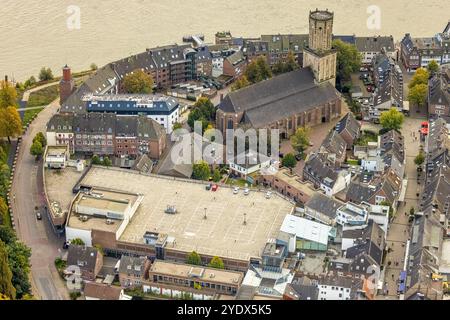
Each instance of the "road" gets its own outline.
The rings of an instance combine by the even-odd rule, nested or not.
[[[42,177],[38,173],[41,167],[29,153],[33,137],[40,131],[45,132],[45,128],[46,124],[52,115],[56,113],[59,107],[58,99],[42,110],[23,136],[18,156],[16,166],[18,169],[15,173],[12,188],[13,201],[12,205],[17,234],[22,241],[31,248],[32,252],[31,261],[31,277],[32,291],[36,298],[46,300],[55,300],[68,299],[68,294],[63,281],[59,276],[54,265],[54,260],[59,254],[58,248],[62,248],[63,238],[59,238],[53,232],[49,221],[45,214],[40,222],[36,218],[34,207],[38,206],[42,208],[44,201],[42,183]]]
[[[406,117],[401,132],[405,139],[406,169],[406,177],[408,181],[405,199],[405,203],[400,205],[394,218],[390,225],[387,237],[387,246],[392,249],[386,257],[385,283],[385,287],[388,291],[387,296],[380,295],[377,299],[398,299],[397,290],[398,286],[397,281],[403,268],[406,248],[406,243],[410,236],[411,226],[408,221],[409,211],[413,206],[417,212],[418,202],[417,191],[419,187],[417,181],[417,168],[414,163],[414,159],[420,151],[420,138],[416,140],[412,134],[414,131],[417,138],[421,123],[425,118],[411,113],[411,117]],[[388,265],[389,261],[392,264]]]

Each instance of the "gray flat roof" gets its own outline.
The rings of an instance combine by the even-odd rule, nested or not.
[[[242,192],[235,196],[231,187],[220,186],[216,192],[204,190],[206,183],[191,180],[179,179],[154,175],[146,175],[131,171],[118,169],[94,167],[88,173],[81,182],[84,185],[101,187],[141,194],[145,197],[140,206],[119,240],[132,243],[144,243],[143,235],[148,231],[162,233],[175,238],[174,248],[183,251],[190,252],[194,250],[201,254],[216,255],[235,259],[248,260],[251,256],[259,257],[268,239],[276,237],[286,215],[293,211],[294,204],[276,195],[269,199],[265,199],[265,192],[252,190],[247,197]],[[175,206],[178,212],[174,215],[164,213],[168,205]],[[207,220],[203,219],[206,207]],[[247,224],[243,224],[245,212]]]

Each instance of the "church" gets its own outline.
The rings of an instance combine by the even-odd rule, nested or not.
[[[341,116],[341,95],[335,88],[337,60],[337,53],[332,47],[332,34],[334,14],[328,11],[315,10],[309,13],[309,42],[303,53],[303,68],[287,73],[275,77],[230,93],[220,102],[216,116],[216,127],[225,134],[227,129],[236,129],[243,126],[258,129],[264,128],[271,129],[279,129],[282,138],[287,138],[295,132],[297,128],[307,126],[312,127],[321,123],[329,122]]]

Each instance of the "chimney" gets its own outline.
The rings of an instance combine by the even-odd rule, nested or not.
[[[70,82],[72,78],[71,73],[71,69],[66,65],[68,64],[66,64],[63,69],[63,80],[68,82],[69,80]]]

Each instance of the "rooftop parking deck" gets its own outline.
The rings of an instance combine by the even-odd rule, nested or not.
[[[220,186],[216,192],[205,190],[206,183],[152,175],[144,175],[133,171],[98,167],[93,167],[82,181],[82,185],[100,187],[142,194],[144,198],[136,213],[119,240],[124,242],[139,243],[144,243],[143,235],[148,231],[162,233],[175,238],[174,249],[189,252],[194,250],[201,254],[215,255],[237,259],[247,260],[252,256],[259,257],[268,238],[276,237],[286,215],[292,212],[294,205],[290,202],[274,194],[267,200],[264,192],[251,191],[248,196],[243,195],[243,189],[237,195],[233,195],[233,189],[228,187]],[[175,206],[177,214],[170,214],[164,213],[168,206]]]

